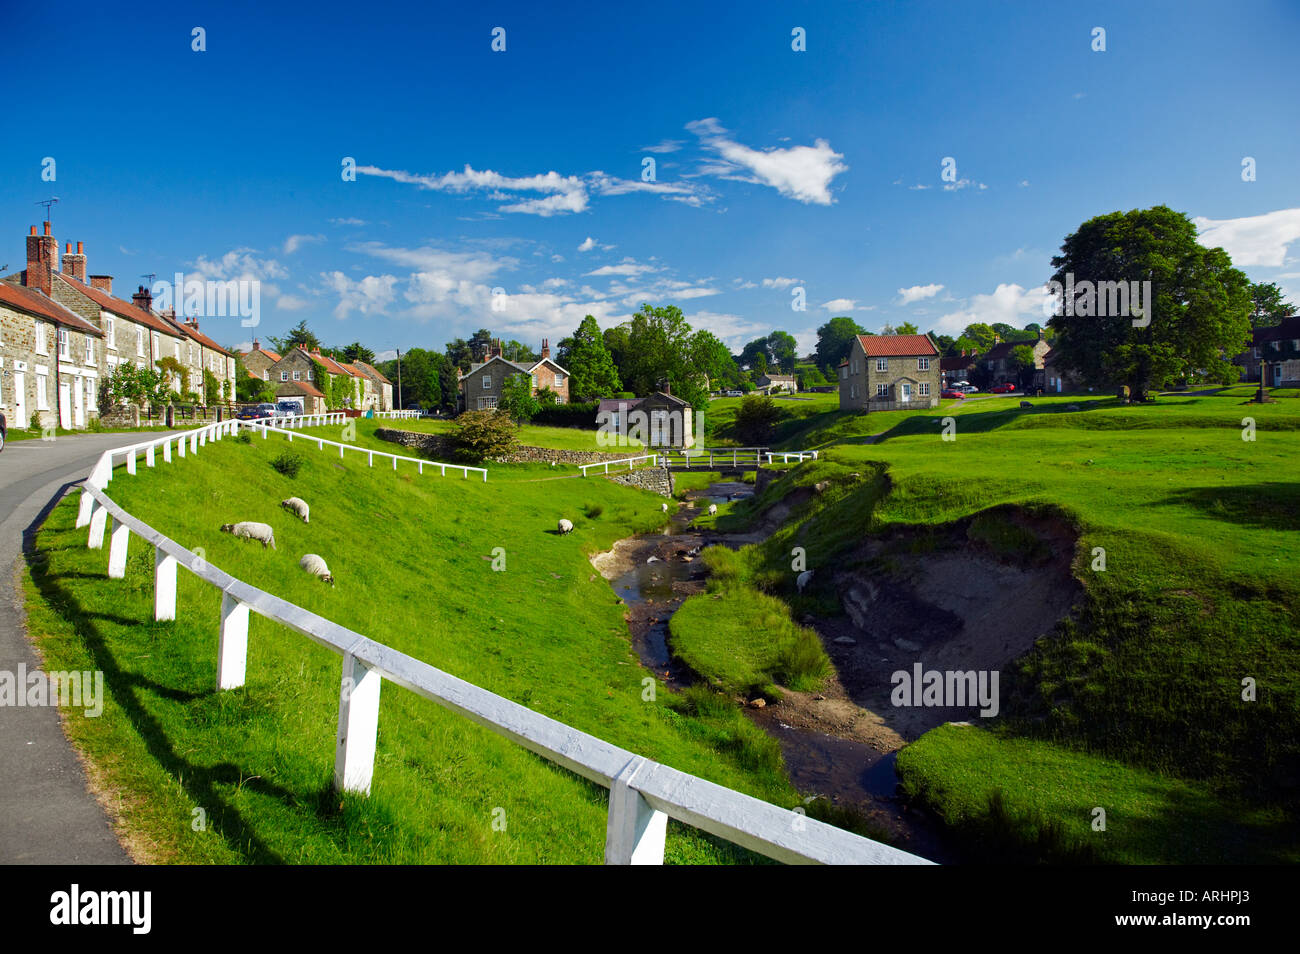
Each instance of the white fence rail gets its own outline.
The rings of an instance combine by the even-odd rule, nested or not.
[[[806,460],[817,460],[819,451],[812,451],[772,452],[767,452],[765,455],[768,465],[774,463],[774,458],[780,457],[783,463],[790,463],[792,458],[796,462],[802,462]]]
[[[483,468],[433,461],[364,448],[344,442],[335,441],[314,435],[306,434],[295,435],[294,431],[302,429],[297,427],[280,427],[260,421],[242,421],[237,423],[262,433],[264,440],[271,433],[283,434],[291,444],[296,439],[316,443],[319,450],[324,450],[325,446],[338,447],[340,459],[349,451],[367,456],[369,465],[373,468],[375,458],[392,461],[392,469],[396,470],[399,460],[415,464],[419,473],[423,475],[424,467],[439,469],[441,475],[445,476],[448,469],[461,471],[464,478],[468,478],[470,473],[481,474],[483,482],[487,482],[487,471]],[[338,420],[324,423],[339,423]]]
[[[402,419],[419,418],[423,412],[417,410],[409,410],[375,411],[374,418],[385,419]]]
[[[626,464],[629,471],[633,469],[637,463],[648,461],[657,462],[658,454],[649,454],[623,459],[579,465],[584,477],[588,475],[588,468],[603,468],[603,473],[608,475],[610,466],[618,468]]]
[[[88,528],[88,547],[101,549],[111,521],[108,577],[123,578],[132,535],[154,548],[154,619],[173,620],[178,616],[176,574],[178,565],[222,593],[216,678],[219,689],[242,687],[246,676],[249,615],[254,613],[291,629],[342,656],[333,784],[339,790],[369,794],[374,771],[381,685],[386,680],[462,715],[550,761],[610,789],[604,860],[612,864],[662,864],[667,820],[671,818],[786,863],[929,864],[925,859],[806,817],[801,810],[787,810],[652,761],[496,695],[232,577],[124,510],[106,495],[116,458],[125,457],[127,473],[134,474],[137,456],[143,449],[148,464],[173,461],[172,448],[178,437],[170,436],[106,451],[83,483],[76,526]],[[239,422],[228,421],[206,426],[192,436],[191,452],[236,431]],[[187,434],[176,446],[182,458],[191,435]]]

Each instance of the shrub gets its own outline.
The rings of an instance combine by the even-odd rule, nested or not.
[[[472,463],[480,463],[485,459],[505,456],[517,446],[517,428],[509,415],[490,410],[464,412],[455,421],[456,429],[452,439],[460,457]]]
[[[276,458],[271,461],[271,466],[278,472],[285,476],[292,478],[296,477],[304,461],[301,455],[286,450],[280,453]]]
[[[236,436],[235,440],[243,444],[251,444],[251,434],[246,430],[241,430]]]
[[[586,516],[590,519],[595,519],[599,517],[603,514],[603,506],[588,504],[585,509]]]
[[[753,395],[744,397],[734,419],[733,429],[740,440],[751,445],[763,444],[770,440],[782,413],[770,397]]]
[[[41,421],[41,412],[38,410],[32,412],[30,416],[28,428],[32,433],[37,434],[41,433],[42,428]]]
[[[537,425],[567,427],[585,427],[590,428],[595,426],[598,402],[590,402],[548,406],[542,406],[532,419],[532,423]]]

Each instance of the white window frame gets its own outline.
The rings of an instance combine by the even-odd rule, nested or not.
[[[86,354],[85,361],[86,365],[92,366],[96,364],[96,358],[94,346],[94,338],[88,334],[84,336],[86,348]]]
[[[293,381],[297,381],[301,380],[300,372],[295,370],[293,373]]]
[[[71,362],[71,341],[69,331],[65,328],[60,326],[56,326],[57,354],[59,360]]]
[[[891,385],[884,383],[877,384],[876,395],[878,397],[888,397],[890,386]]]
[[[145,356],[144,343],[144,330],[138,326],[136,328],[136,334],[137,356]]]
[[[557,389],[563,386],[565,377],[562,373],[556,373],[554,377],[554,385]]]
[[[483,390],[490,390],[492,386],[492,378],[491,374],[483,374],[482,379],[481,386]]]
[[[50,410],[48,390],[48,374],[43,374],[38,372],[34,375],[36,390],[36,399],[37,403],[36,410],[44,412]]]
[[[925,397],[930,396],[930,386],[928,382],[918,382],[918,396]]]
[[[888,371],[888,357],[878,357],[876,360],[876,370],[879,372],[883,372]]]
[[[287,382],[289,379],[289,372],[286,370],[282,370],[280,373],[282,382]]]
[[[48,343],[45,323],[38,320],[35,324],[35,338],[34,349],[37,354],[44,355],[48,355]]]
[[[116,352],[115,319],[106,315],[104,318],[104,327],[106,334],[106,347]]]
[[[918,371],[929,371],[930,357],[923,356],[918,358]]]

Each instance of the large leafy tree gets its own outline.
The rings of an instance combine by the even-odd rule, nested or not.
[[[709,331],[701,329],[694,332],[689,339],[687,354],[687,367],[702,376],[702,380],[689,378],[682,380],[680,395],[698,409],[702,409],[708,398],[709,391],[721,382],[726,382],[737,375],[737,367],[731,352],[724,343]]]
[[[850,317],[835,317],[817,329],[817,342],[814,354],[817,365],[831,377],[835,377],[835,369],[841,360],[846,357],[854,337],[867,332]]]
[[[469,342],[462,338],[458,337],[445,344],[445,353],[448,360],[452,365],[462,370],[467,370],[474,360],[475,356]]]
[[[1130,314],[1101,316],[1077,313],[1099,308],[1063,308],[1050,321],[1062,366],[1094,384],[1127,383],[1131,400],[1145,400],[1148,391],[1193,376],[1230,383],[1237,373],[1227,358],[1240,352],[1249,333],[1252,302],[1249,279],[1232,265],[1223,248],[1206,248],[1197,242],[1197,227],[1184,215],[1162,205],[1148,209],[1109,213],[1089,220],[1067,238],[1051,263],[1057,270],[1052,279],[1065,285],[1068,273],[1077,289],[1080,282],[1151,282],[1152,299],[1141,317],[1130,299]]]
[[[307,328],[306,320],[304,319],[291,329],[287,335],[283,337],[267,336],[277,352],[285,353],[300,345],[310,351],[321,347],[321,343],[318,337]]]
[[[570,396],[574,401],[588,401],[619,392],[622,387],[618,373],[597,322],[593,316],[587,314],[571,338],[563,339],[560,351],[568,350],[563,360],[557,355],[557,361],[570,372],[569,388]],[[564,348],[564,342],[568,342],[568,348]]]
[[[354,342],[337,350],[341,353],[343,360],[350,363],[358,360],[373,366],[375,357],[374,351],[367,347],[358,341]]]
[[[455,390],[448,394],[445,388],[445,372],[450,366],[445,354],[421,348],[413,348],[401,355],[400,396],[397,391],[399,377],[396,359],[384,362],[377,367],[394,385],[393,399],[404,405],[415,403],[425,407],[448,407],[455,402]]]
[[[1252,327],[1273,327],[1296,312],[1295,306],[1284,299],[1282,290],[1274,282],[1251,284],[1250,289],[1252,304],[1250,320]]]
[[[961,337],[973,343],[973,347],[982,352],[987,350],[993,346],[996,333],[991,325],[985,323],[977,322],[966,325]]]
[[[539,412],[541,405],[533,394],[530,376],[520,373],[511,375],[503,382],[498,403],[498,409],[517,423],[526,423]]]

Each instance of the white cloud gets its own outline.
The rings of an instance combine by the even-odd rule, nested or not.
[[[276,307],[281,310],[290,311],[297,311],[307,307],[309,303],[306,299],[292,295],[282,295],[276,301]]]
[[[997,286],[993,293],[974,295],[964,309],[943,315],[933,325],[935,332],[957,336],[968,324],[977,323],[991,324],[1000,322],[1020,327],[1030,322],[1045,323],[1044,304],[1051,299],[1044,285],[1026,289],[1017,284],[1002,283]]]
[[[772,330],[768,325],[761,324],[749,318],[732,314],[707,311],[687,313],[685,317],[693,329],[709,331],[721,340],[734,352],[739,352],[745,343]]]
[[[285,242],[283,248],[283,253],[287,255],[292,254],[304,245],[310,243],[324,241],[324,235],[293,234],[288,237]]]
[[[944,191],[959,191],[968,188],[974,187],[981,191],[988,189],[985,183],[976,183],[971,180],[966,178],[962,178],[955,182],[951,183],[947,183],[942,186]]]
[[[249,248],[238,248],[228,252],[215,261],[200,255],[192,264],[192,268],[204,278],[211,280],[252,280],[283,279],[288,277],[288,271],[274,259],[259,259],[254,254],[257,250]]]
[[[715,117],[689,122],[686,128],[699,136],[703,145],[720,157],[701,168],[701,173],[773,187],[781,194],[807,204],[831,205],[833,200],[829,187],[834,177],[848,169],[841,154],[834,152],[826,140],[817,139],[814,146],[801,146],[756,150],[732,140]]]
[[[1289,245],[1300,238],[1300,207],[1275,211],[1256,216],[1219,220],[1196,216],[1193,220],[1199,231],[1198,241],[1205,247],[1223,247],[1237,266],[1283,267]]]
[[[840,312],[852,310],[857,307],[857,301],[844,298],[838,298],[823,303],[820,307],[828,311],[833,311]]]
[[[353,217],[343,217],[341,218],[333,218],[329,219],[330,223],[337,226],[353,226],[355,227],[364,226],[368,224],[365,220]]]
[[[932,297],[945,287],[941,284],[929,284],[924,286],[920,285],[897,289],[900,296],[898,304],[905,305]]]
[[[596,245],[595,239],[589,236],[577,247],[577,251],[584,252],[592,250]]]
[[[619,276],[631,277],[658,271],[655,267],[650,265],[637,263],[631,259],[627,259],[621,264],[603,266],[585,274],[590,277]]]
[[[398,279],[393,275],[368,276],[358,281],[350,279],[338,270],[327,273],[321,273],[321,277],[328,288],[338,294],[339,300],[334,310],[334,316],[339,319],[347,318],[354,310],[363,314],[384,313],[393,300]]]
[[[683,144],[681,140],[671,140],[665,139],[656,145],[643,147],[638,151],[662,154],[676,152],[682,148]]]
[[[796,278],[778,277],[774,278],[766,278],[762,279],[762,283],[763,287],[768,288],[785,289],[798,284],[800,280]]]

